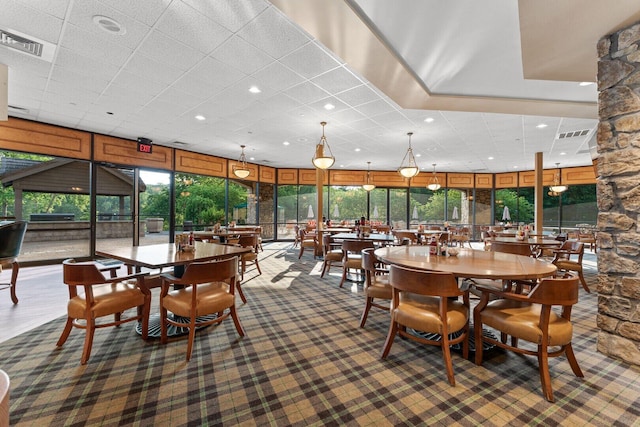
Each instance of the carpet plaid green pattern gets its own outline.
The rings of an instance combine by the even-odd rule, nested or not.
[[[388,328],[388,313],[372,309],[365,329],[357,327],[364,303],[360,285],[346,285],[340,290],[337,269],[323,279],[318,278],[321,264],[306,253],[299,261],[296,249],[282,243],[267,245],[259,257],[263,275],[257,277],[254,269],[246,273],[244,287],[249,303],[239,306],[239,316],[248,335],[240,340],[230,320],[197,333],[192,360],[185,363],[186,340],[178,337],[164,346],[154,340],[143,342],[130,325],[97,331],[91,358],[86,366],[79,365],[84,333],[75,329],[63,348],[54,347],[65,322],[61,318],[4,343],[0,352],[1,366],[11,376],[11,426],[71,426],[94,425],[104,426],[311,425],[584,425],[638,425],[640,402],[640,372],[596,352],[596,294],[581,293],[579,305],[574,309],[576,354],[586,378],[575,378],[564,357],[551,359],[551,373],[556,403],[546,402],[541,391],[536,359],[496,350],[489,352],[481,368],[454,352],[453,361],[457,386],[451,387],[447,382],[440,349],[397,339],[387,360],[379,359]],[[590,280],[595,291],[593,271]]]

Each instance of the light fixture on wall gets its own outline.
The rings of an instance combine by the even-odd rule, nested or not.
[[[312,162],[316,168],[321,169],[328,169],[334,164],[335,160],[329,145],[324,134],[324,128],[327,123],[323,121],[320,123],[322,127],[322,135],[319,144],[317,144],[315,154],[312,160]]]
[[[440,189],[441,187],[435,171],[436,164],[434,162],[433,167],[433,174],[428,183],[427,188],[428,189],[432,191],[436,191]]]
[[[564,185],[561,184],[561,172],[559,168],[560,163],[556,163],[556,171],[553,184],[549,188],[552,193],[557,193],[552,195],[558,195],[561,193],[565,192],[568,188],[568,186]]]
[[[243,179],[250,175],[250,171],[247,165],[244,151],[245,145],[241,145],[242,152],[240,157],[237,163],[233,167],[233,174],[237,177]]]
[[[372,183],[372,181],[370,177],[370,163],[372,162],[367,162],[368,166],[367,172],[366,183],[362,186],[364,190],[369,191],[373,190],[376,186]]]
[[[407,134],[409,137],[409,146],[408,150],[403,159],[401,165],[398,170],[400,175],[406,178],[410,178],[414,177],[419,173],[419,169],[416,163],[413,153],[411,145],[411,137],[413,134],[413,132],[408,132]],[[405,160],[407,161],[405,165]]]

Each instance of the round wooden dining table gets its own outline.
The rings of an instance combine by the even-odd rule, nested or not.
[[[428,246],[397,246],[380,248],[375,251],[375,255],[384,263],[422,270],[449,272],[458,277],[469,278],[481,278],[507,280],[538,279],[554,275],[557,270],[556,266],[546,261],[530,257],[506,253],[476,250],[461,248],[457,256],[430,255]]]
[[[461,248],[457,256],[430,255],[428,246],[397,246],[377,249],[374,253],[384,263],[422,270],[448,272],[462,278],[481,278],[503,280],[538,279],[554,275],[557,270],[556,266],[546,261],[526,256],[497,252],[485,251]],[[470,351],[475,351],[475,341],[471,331],[469,342]],[[483,342],[483,350],[490,350],[493,346]],[[495,338],[490,331],[483,329],[483,333]],[[435,339],[436,334],[427,334],[426,338]]]

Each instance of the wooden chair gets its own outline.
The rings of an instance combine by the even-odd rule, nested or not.
[[[333,249],[333,239],[331,235],[327,233],[323,233],[323,266],[321,276],[322,279],[326,272],[329,272],[332,265],[337,264],[341,265],[343,254],[341,249]]]
[[[390,269],[390,283],[392,287],[391,323],[382,354],[380,358],[385,359],[389,353],[396,334],[423,344],[441,346],[444,361],[450,385],[455,386],[455,382],[449,345],[462,343],[463,357],[468,358],[469,342],[469,300],[466,292],[459,288],[455,277],[450,273],[414,270],[393,265]],[[438,338],[427,338],[408,332],[408,328],[418,331],[434,334],[438,334]],[[452,300],[463,295],[463,301]],[[451,334],[461,331],[454,339]]]
[[[389,233],[391,230],[391,226],[389,225],[379,225],[375,226],[375,228],[378,233]]]
[[[362,250],[369,248],[374,248],[373,242],[369,240],[345,240],[342,244],[342,253],[343,255],[342,260],[343,272],[339,287],[342,287],[345,280],[346,280],[349,269],[356,269],[359,273],[362,268]]]
[[[554,257],[552,263],[557,266],[559,271],[572,271],[577,273],[581,284],[585,291],[590,293],[590,289],[589,289],[583,274],[583,268],[582,261],[584,254],[584,242],[572,240],[566,240],[559,249],[553,251]]]
[[[300,259],[304,252],[306,247],[312,249],[313,256],[315,257],[317,245],[318,245],[317,236],[315,233],[309,233],[303,229],[299,229],[299,240],[300,250],[299,254],[298,259]]]
[[[570,317],[572,306],[578,302],[578,278],[574,276],[564,278],[542,279],[528,295],[497,291],[492,288],[481,288],[483,296],[474,310],[474,323],[476,350],[475,361],[477,365],[482,365],[483,341],[520,354],[531,355],[538,357],[540,378],[545,398],[550,402],[554,401],[547,358],[565,354],[575,375],[579,377],[584,377],[576,359],[571,345],[573,330]],[[483,326],[488,326],[512,337],[510,345],[505,340],[497,340],[482,333]],[[537,345],[537,350],[532,350],[518,347],[519,338]],[[552,309],[553,306],[561,306],[562,310],[560,316]],[[496,295],[499,299],[489,302],[490,295]]]
[[[294,241],[293,248],[295,248],[299,245],[300,241],[300,235],[299,230],[300,232],[300,227],[297,225],[295,225],[294,228]]]
[[[388,270],[377,268],[377,259],[374,253],[374,248],[362,249],[362,267],[365,272],[365,284],[364,291],[366,298],[365,307],[361,316],[360,327],[364,328],[371,307],[375,307],[386,311],[390,311],[390,301],[392,298],[392,289],[389,282]],[[385,300],[381,304],[375,300]]]
[[[114,326],[118,327],[122,324],[133,321],[142,321],[142,338],[147,339],[149,317],[151,298],[151,293],[144,283],[145,272],[114,278],[105,278],[94,261],[76,262],[72,259],[68,259],[63,262],[63,281],[68,286],[69,296],[67,321],[61,336],[56,345],[60,347],[65,343],[73,327],[86,330],[85,342],[80,364],[86,364],[90,356],[95,329]],[[137,307],[137,315],[123,319],[122,312]],[[98,323],[96,319],[114,314],[114,320],[110,322]],[[84,294],[78,291],[83,288]]]
[[[462,227],[451,235],[451,241],[454,243],[459,244],[460,247],[463,247],[465,242],[468,243],[469,247],[473,247],[471,246],[470,237],[470,229],[467,227]]]
[[[221,322],[231,316],[239,336],[245,335],[237,314],[235,303],[235,293],[238,271],[238,256],[221,261],[213,262],[195,262],[188,265],[182,277],[178,278],[166,273],[162,275],[162,289],[160,299],[161,323],[161,341],[164,345],[167,341],[168,324],[189,329],[186,361],[191,358],[196,329],[208,325]],[[179,317],[188,319],[188,323],[181,322],[172,317],[168,316],[168,311]],[[173,285],[181,285],[181,288],[172,291],[168,289]],[[217,314],[217,316],[205,316]]]
[[[2,267],[11,265],[12,271],[12,275],[9,283],[5,284],[0,284],[0,289],[10,289],[10,293],[13,304],[18,304],[18,299],[16,293],[16,285],[20,266],[18,260],[27,226],[27,221],[18,221],[0,226],[0,272],[2,271]]]
[[[578,240],[582,242],[583,244],[588,245],[589,245],[589,249],[593,251],[595,254],[597,251],[597,236],[595,232],[591,231],[580,231],[578,235]]]
[[[400,245],[405,244],[406,240],[404,239],[408,239],[410,245],[416,245],[419,243],[419,239],[417,233],[412,231],[394,231],[393,233],[396,239],[397,244]]]
[[[256,233],[256,235],[241,235],[239,238],[238,245],[247,248],[251,248],[251,252],[246,253],[242,254],[240,258],[241,270],[241,280],[244,280],[244,272],[246,271],[247,263],[254,264],[260,276],[262,273],[259,264],[258,257],[259,237]],[[238,286],[239,293],[244,303],[247,303],[243,293]]]
[[[0,427],[9,427],[10,423],[10,416],[9,412],[10,404],[10,379],[8,375],[4,371],[0,370]]]

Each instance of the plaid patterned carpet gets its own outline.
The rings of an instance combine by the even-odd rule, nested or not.
[[[238,309],[247,337],[239,339],[230,320],[197,333],[192,361],[185,363],[186,340],[180,337],[163,346],[157,341],[144,342],[133,332],[133,324],[97,331],[90,361],[85,367],[79,364],[84,334],[76,329],[62,349],[54,347],[65,322],[61,318],[4,343],[0,352],[1,367],[11,376],[11,425],[99,426],[314,425],[581,425],[621,426],[640,425],[640,371],[597,353],[595,319],[597,295],[582,293],[579,306],[574,309],[576,354],[586,378],[575,378],[565,358],[551,359],[551,373],[556,403],[548,403],[542,395],[536,359],[496,350],[487,353],[482,368],[454,353],[455,388],[448,384],[439,348],[397,339],[386,362],[379,359],[388,326],[388,313],[372,309],[365,329],[357,328],[364,302],[360,286],[340,288],[337,268],[330,277],[319,278],[320,263],[306,253],[300,261],[289,243],[267,244],[261,256],[262,277],[249,270],[244,287],[249,302]],[[593,270],[589,278],[595,290]]]

